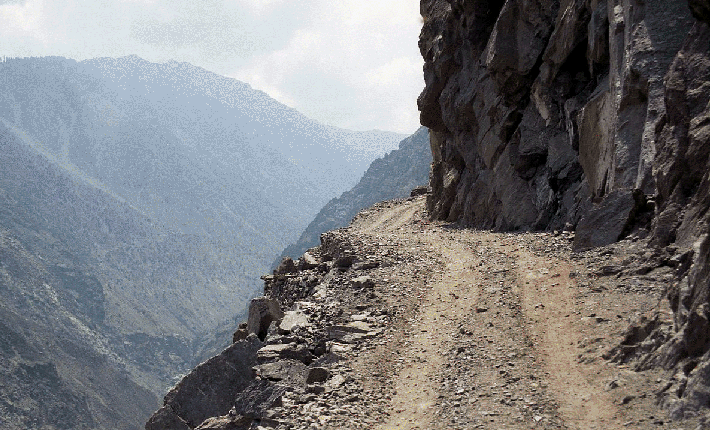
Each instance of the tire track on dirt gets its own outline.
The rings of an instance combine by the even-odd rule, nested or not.
[[[564,261],[554,260],[543,260],[527,251],[521,251],[518,257],[518,284],[524,313],[528,318],[531,331],[539,341],[538,351],[548,371],[551,384],[550,388],[560,402],[560,411],[568,426],[575,429],[589,429],[610,430],[620,428],[618,409],[606,392],[593,382],[593,367],[578,363],[580,331],[576,323],[574,296],[576,292],[575,282],[570,277],[570,265]]]
[[[578,315],[583,311],[576,299],[579,289],[571,275],[571,262],[549,252],[533,252],[533,248],[545,245],[545,235],[496,233],[452,227],[440,222],[428,223],[420,218],[423,205],[405,202],[374,214],[353,228],[376,243],[390,247],[397,243],[401,251],[415,259],[425,251],[432,260],[443,262],[443,270],[433,270],[425,285],[413,285],[412,294],[402,298],[412,310],[388,342],[374,349],[371,356],[361,359],[358,373],[365,375],[374,363],[388,375],[393,388],[389,397],[388,420],[375,427],[380,430],[435,429],[622,429],[627,417],[604,388],[603,362],[585,364],[578,361],[582,332]]]
[[[410,330],[411,335],[405,343],[402,359],[407,363],[400,372],[395,382],[396,395],[392,402],[392,414],[389,421],[378,428],[390,430],[399,429],[424,429],[431,428],[431,423],[440,389],[437,377],[447,359],[442,353],[448,350],[452,342],[452,334],[456,332],[461,321],[461,316],[470,313],[478,300],[477,286],[479,273],[472,268],[476,259],[471,253],[466,253],[459,245],[439,250],[446,264],[443,275],[437,277],[430,286],[420,306],[420,310]],[[422,237],[423,245],[436,247],[439,237],[427,234]]]

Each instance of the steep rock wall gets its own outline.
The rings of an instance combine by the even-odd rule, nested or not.
[[[420,40],[426,86],[419,99],[422,124],[432,129],[433,170],[429,208],[434,218],[464,221],[469,224],[502,229],[557,228],[569,223],[575,226],[591,206],[616,189],[638,189],[650,197],[657,192],[652,170],[656,149],[656,131],[665,112],[663,78],[694,22],[686,1],[636,0],[565,0],[453,1],[423,0],[420,8],[425,21]]]
[[[710,239],[708,235],[710,191],[710,3],[706,0],[475,0],[421,0],[424,25],[420,40],[426,86],[419,99],[422,124],[430,128],[433,161],[428,208],[432,217],[497,229],[576,229],[575,245],[578,250],[608,244],[631,233],[672,254],[678,282],[669,286],[668,298],[674,311],[674,326],[671,330],[657,329],[648,339],[661,339],[651,353],[638,353],[638,368],[658,365],[679,371],[672,377],[673,395],[658,394],[676,418],[708,406],[710,387]]]
[[[708,235],[710,196],[710,31],[709,2],[695,2],[695,5],[704,4],[704,9],[693,8],[696,16],[705,20],[693,26],[683,47],[675,59],[666,78],[665,98],[667,109],[658,131],[658,145],[654,168],[658,188],[656,217],[653,221],[653,240],[656,245],[678,250],[680,265],[678,272],[678,282],[670,287],[668,298],[674,313],[674,324],[672,336],[651,358],[651,363],[658,363],[669,369],[676,368],[683,369],[676,381],[680,399],[671,398],[665,401],[675,417],[682,417],[710,405],[710,292],[708,285],[710,278],[710,239]]]

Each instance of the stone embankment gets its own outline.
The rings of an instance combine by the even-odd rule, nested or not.
[[[581,253],[571,253],[574,233],[496,233],[465,229],[441,222],[427,222],[424,196],[380,203],[360,213],[349,227],[323,234],[321,246],[309,250],[297,261],[286,259],[273,274],[265,277],[265,295],[252,301],[249,318],[234,334],[234,344],[187,375],[165,398],[165,405],[148,422],[146,430],[229,429],[632,429],[667,428],[692,430],[705,428],[701,417],[670,417],[657,403],[678,401],[684,377],[637,365],[637,352],[660,342],[648,334],[670,329],[671,311],[661,298],[680,261],[664,251],[646,251],[646,241],[635,237],[607,247]]]

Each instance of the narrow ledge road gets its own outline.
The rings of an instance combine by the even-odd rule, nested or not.
[[[353,376],[367,393],[379,393],[367,406],[374,416],[387,417],[373,428],[384,430],[415,429],[642,429],[665,424],[652,396],[657,372],[632,372],[626,366],[607,362],[600,356],[616,344],[631,317],[652,311],[659,298],[594,287],[594,256],[574,256],[570,251],[571,234],[527,233],[493,233],[426,221],[423,198],[373,206],[359,215],[348,229],[359,240],[399,254],[403,263],[377,271],[378,292],[388,304],[404,309],[395,322],[366,351],[352,358]]]

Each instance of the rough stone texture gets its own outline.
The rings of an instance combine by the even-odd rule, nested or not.
[[[429,191],[428,186],[418,186],[413,189],[410,193],[410,197],[415,197],[423,195],[426,195]]]
[[[356,259],[357,258],[353,255],[344,254],[335,260],[335,266],[339,268],[346,269],[350,267],[355,263]]]
[[[296,273],[297,269],[294,262],[292,258],[288,257],[283,257],[274,272],[275,275],[281,275],[291,273]]]
[[[238,329],[233,333],[232,342],[233,343],[237,342],[237,341],[245,339],[248,337],[249,333],[247,329],[247,324],[248,323],[244,322],[239,324]]]
[[[658,147],[654,169],[658,186],[658,217],[654,219],[653,234],[658,245],[678,248],[680,256],[678,269],[679,281],[670,290],[668,295],[674,314],[675,335],[655,354],[656,361],[668,368],[681,368],[687,382],[680,392],[680,400],[668,402],[675,416],[680,417],[708,404],[710,389],[710,322],[710,290],[707,283],[710,278],[710,240],[708,234],[710,199],[710,89],[708,85],[710,74],[710,28],[707,23],[698,22],[693,27],[684,46],[676,57],[666,78],[665,94],[667,110],[662,119],[664,125],[658,132]]]
[[[318,266],[320,262],[318,260],[315,256],[308,252],[305,252],[302,257],[301,261],[303,262],[303,269],[310,269],[314,268]]]
[[[320,367],[315,367],[310,369],[306,381],[309,384],[326,382],[325,381],[332,376],[328,369]]]
[[[567,222],[575,226],[594,201],[615,190],[637,188],[650,195],[656,194],[653,172],[657,130],[665,111],[663,78],[694,20],[685,0],[536,1],[526,0],[494,1],[490,0],[462,1],[422,0],[421,11],[425,21],[420,40],[426,86],[419,99],[422,124],[430,127],[433,162],[428,208],[434,218],[499,229],[562,228]]]
[[[274,382],[283,381],[283,383],[292,386],[301,386],[305,385],[307,376],[306,365],[296,360],[286,359],[280,361],[265,363],[254,367],[257,376]]]
[[[651,245],[674,256],[668,263],[677,270],[677,280],[668,293],[675,320],[673,334],[658,329],[643,342],[641,366],[660,365],[679,371],[673,396],[658,395],[678,418],[692,413],[710,400],[710,335],[710,240],[707,233],[710,220],[710,3],[706,0],[506,0],[421,0],[424,23],[419,43],[424,60],[425,88],[418,100],[423,125],[430,127],[433,161],[427,205],[432,217],[480,227],[507,230],[576,228],[575,247],[581,249],[605,245],[631,234],[642,238],[650,235]]]
[[[390,264],[375,252],[364,253],[357,244],[344,238],[340,231],[324,233],[321,246],[310,249],[307,258],[301,258],[287,271],[264,276],[266,296],[254,299],[254,314],[262,316],[267,313],[286,315],[284,328],[277,329],[277,324],[270,323],[262,344],[255,332],[234,344],[222,353],[199,366],[183,379],[166,397],[165,406],[154,414],[146,426],[147,430],[286,428],[305,429],[308,423],[315,423],[311,417],[304,421],[303,414],[294,405],[306,407],[314,413],[321,409],[313,409],[317,396],[340,398],[350,406],[356,401],[363,403],[362,390],[345,371],[352,371],[341,363],[341,355],[382,334],[382,328],[390,312],[370,290],[378,286],[371,278],[364,276],[365,271]],[[365,419],[372,423],[358,406],[347,419],[356,421],[360,427]],[[369,285],[365,294],[353,286],[357,277],[361,285]],[[326,411],[321,418],[333,419],[333,415]],[[362,257],[368,260],[359,262],[357,269],[351,266]],[[342,341],[334,343],[331,334]],[[241,363],[232,356],[242,357]],[[317,408],[323,408],[320,400]]]
[[[194,430],[250,430],[253,419],[247,417],[227,415],[226,416],[214,417],[207,419]]]
[[[190,430],[191,428],[188,424],[175,413],[171,406],[166,405],[162,407],[151,416],[145,427],[148,430]]]
[[[360,276],[356,278],[352,279],[351,284],[354,288],[366,288],[371,287],[374,285],[374,281],[368,276],[364,275],[366,276]]]
[[[297,344],[294,342],[289,343],[279,343],[265,346],[258,351],[257,356],[258,361],[261,363],[283,359],[291,359],[300,361],[308,365],[313,359],[313,357],[306,346],[301,344]]]
[[[250,304],[247,325],[247,332],[254,333],[262,340],[266,337],[267,332],[271,323],[275,321],[280,322],[284,315],[277,301],[271,298],[262,296],[252,299]]]
[[[256,380],[248,387],[239,393],[234,400],[234,406],[232,412],[242,416],[254,419],[258,419],[266,415],[267,410],[275,406],[281,406],[281,397],[286,390],[286,386],[276,385],[264,380]]]
[[[305,327],[309,325],[308,316],[301,311],[295,310],[293,311],[288,311],[284,312],[284,316],[279,326],[279,331],[283,333],[288,333],[299,327]]]
[[[238,393],[246,388],[253,380],[251,368],[256,364],[256,352],[263,345],[256,336],[251,336],[245,340],[233,344],[227,348],[220,354],[197,366],[192,372],[187,375],[165,396],[164,405],[146,424],[146,430],[172,430],[181,429],[184,423],[192,429],[208,418],[225,415],[233,405],[234,400]]]
[[[574,243],[574,250],[583,250],[606,245],[616,242],[621,238],[623,232],[627,230],[641,204],[638,200],[641,193],[635,193],[629,190],[624,189],[615,191],[605,196],[603,200],[584,216],[577,227]]]

